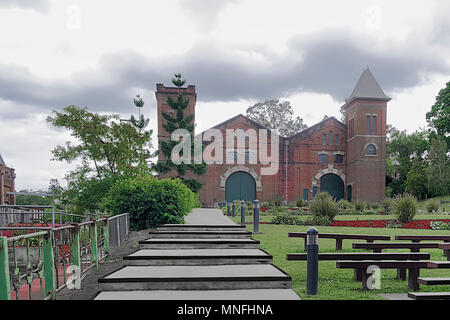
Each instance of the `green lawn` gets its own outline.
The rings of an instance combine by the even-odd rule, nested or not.
[[[261,248],[273,255],[275,265],[276,265],[292,276],[293,290],[303,299],[384,299],[378,296],[379,293],[409,293],[408,282],[396,279],[396,270],[381,270],[382,277],[380,290],[363,291],[361,283],[353,280],[353,270],[343,269],[336,269],[336,261],[319,261],[319,283],[318,296],[306,296],[306,261],[286,261],[286,253],[302,253],[304,249],[303,239],[297,238],[291,238],[287,237],[288,232],[304,232],[310,227],[306,226],[264,225],[259,226],[262,234],[256,234],[252,237],[261,242]],[[450,234],[449,230],[447,231],[399,229],[367,228],[321,227],[317,227],[319,232],[328,233],[367,234],[390,235],[393,239],[394,235]],[[335,241],[331,239],[319,239],[319,252],[335,252]],[[421,271],[421,276],[436,277],[450,277],[450,270],[435,270],[425,269]],[[429,252],[432,260],[446,260],[441,249],[423,249],[422,252]],[[421,286],[421,291],[450,291],[450,286]],[[352,250],[350,245],[358,240],[344,240],[343,245],[343,252],[365,252],[361,250]],[[406,252],[403,250],[387,250],[384,252]],[[252,225],[247,225],[247,230],[252,231]]]
[[[393,215],[337,215],[334,220],[343,221],[366,220],[396,220],[396,217]],[[440,214],[423,214],[415,216],[414,220],[442,219],[450,219],[450,215]],[[260,222],[271,222],[274,215],[261,213],[260,216]],[[237,213],[236,217],[232,218],[234,222],[240,223],[240,215]],[[247,222],[252,222],[254,217],[249,215],[245,217]],[[306,219],[308,217],[307,215],[299,217],[302,219]]]

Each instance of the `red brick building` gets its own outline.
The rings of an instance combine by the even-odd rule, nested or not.
[[[8,192],[15,192],[15,177],[16,177],[14,169],[7,167],[0,153],[0,205],[7,204],[14,204],[14,195],[8,195]]]
[[[385,193],[386,136],[386,107],[390,98],[386,96],[368,68],[362,74],[353,91],[341,109],[346,119],[343,123],[333,117],[327,118],[293,136],[279,138],[278,163],[278,171],[272,175],[262,175],[261,167],[268,167],[259,162],[255,163],[257,153],[250,144],[252,140],[245,138],[245,164],[227,163],[227,157],[236,160],[236,155],[223,147],[223,164],[209,164],[205,175],[195,178],[204,184],[199,193],[200,199],[204,206],[212,206],[224,200],[252,200],[257,199],[261,201],[280,199],[290,202],[301,198],[311,200],[318,192],[327,191],[337,199],[376,201],[383,200]],[[158,112],[158,139],[170,137],[162,126],[161,112],[170,112],[166,103],[167,95],[178,95],[178,88],[168,88],[158,83],[156,94]],[[227,129],[259,130],[265,128],[241,114],[212,127],[222,132],[225,141]],[[190,104],[187,109],[189,113],[195,112],[195,103],[196,99],[195,86],[180,89],[186,98],[190,98]],[[271,141],[269,132],[266,144],[270,154]],[[239,150],[236,140],[234,146]],[[205,146],[212,142],[204,142]],[[160,160],[164,159],[160,152]]]

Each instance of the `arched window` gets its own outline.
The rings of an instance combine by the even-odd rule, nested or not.
[[[371,144],[367,145],[367,146],[365,150],[365,154],[368,155],[376,155],[376,149],[375,145]]]

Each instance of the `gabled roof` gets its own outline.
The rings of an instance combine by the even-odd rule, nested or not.
[[[240,118],[241,118],[251,123],[256,127],[260,129],[266,129],[269,131],[271,131],[271,129],[269,129],[261,125],[255,121],[242,114],[239,114],[235,116],[216,125],[208,129],[207,130],[211,129],[215,129],[220,128],[218,127],[228,124],[226,123],[231,123]],[[202,135],[206,130],[201,133]]]
[[[368,67],[363,71],[363,72],[349,98],[346,99],[346,104],[351,101],[358,98],[373,99],[389,101],[391,99],[384,92],[378,83]]]
[[[0,153],[0,165],[5,166],[6,166],[6,165]]]
[[[326,122],[332,121],[336,123],[338,125],[344,130],[346,130],[346,125],[342,122],[337,119],[333,116],[330,116],[317,123],[316,124],[301,131],[292,136],[288,137],[288,139],[293,139],[301,137],[307,137],[311,135],[322,128],[326,125]]]

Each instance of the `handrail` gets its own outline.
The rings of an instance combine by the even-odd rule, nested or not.
[[[0,227],[0,230],[34,230],[35,232],[9,237],[0,236],[0,269],[7,271],[0,273],[0,300],[11,299],[11,294],[15,294],[16,300],[22,297],[28,287],[29,300],[35,294],[36,282],[40,289],[40,297],[46,300],[55,298],[55,294],[68,285],[68,276],[73,274],[73,268],[79,268],[80,276],[93,268],[97,271],[99,262],[108,259],[110,252],[110,238],[117,234],[118,242],[113,243],[120,245],[122,240],[128,235],[129,225],[129,214],[127,213],[111,217],[105,217],[84,222],[56,227]]]

